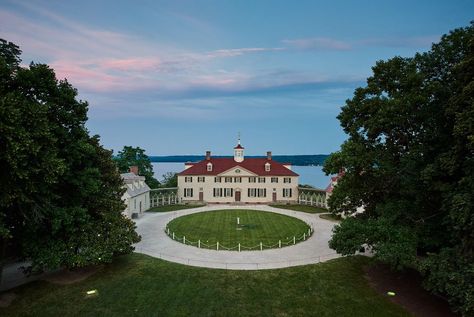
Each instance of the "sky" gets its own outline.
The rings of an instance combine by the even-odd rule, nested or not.
[[[0,0],[0,37],[20,45],[23,63],[26,67],[31,61],[50,64],[59,79],[66,79],[78,90],[79,98],[89,102],[89,117],[87,127],[91,133],[100,135],[102,144],[116,153],[126,145],[139,146],[149,155],[169,155],[202,154],[208,149],[217,155],[231,155],[239,132],[247,155],[263,155],[268,151],[278,154],[325,154],[336,151],[346,138],[336,118],[346,100],[351,98],[355,89],[364,85],[376,61],[398,56],[407,57],[430,49],[431,44],[454,28],[466,26],[474,19],[474,1],[453,0],[445,1],[340,1],[217,0],[213,1],[116,1],[87,0],[75,1],[52,0],[46,1]]]

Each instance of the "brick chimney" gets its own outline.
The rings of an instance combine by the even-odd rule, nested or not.
[[[211,158],[211,151],[206,151],[206,159],[208,162]]]
[[[272,152],[271,151],[267,151],[267,160],[272,160]]]
[[[130,166],[130,173],[132,173],[136,175],[138,175],[138,166]]]

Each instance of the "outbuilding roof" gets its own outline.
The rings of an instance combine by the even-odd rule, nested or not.
[[[145,181],[145,177],[144,176],[140,176],[130,172],[129,173],[125,173],[121,174],[121,179],[122,177],[125,187],[126,185],[126,190],[127,194],[131,197],[134,197],[150,191],[150,189],[148,185],[144,182]],[[143,185],[136,185],[140,183],[140,181],[144,181],[143,182]],[[131,185],[132,186],[127,186],[127,185]]]

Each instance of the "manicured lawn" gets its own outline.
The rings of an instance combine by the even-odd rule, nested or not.
[[[139,254],[134,254],[120,258],[94,275],[79,283],[68,285],[55,285],[45,282],[37,282],[15,289],[17,297],[8,308],[0,308],[1,316],[162,316],[352,316],[409,316],[402,308],[388,301],[387,297],[380,296],[369,286],[363,272],[363,266],[371,262],[370,258],[362,257],[342,258],[319,264],[276,270],[250,271],[233,271],[197,268],[172,263]],[[87,298],[85,292],[92,289],[97,289],[99,295]]]
[[[146,211],[149,212],[164,212],[175,211],[185,209],[189,209],[196,208],[204,206],[204,204],[200,205],[196,204],[197,205],[168,205],[164,206],[154,207]]]
[[[270,246],[277,247],[280,239],[284,247],[285,243],[292,244],[294,235],[298,241],[305,234],[307,235],[310,227],[304,222],[298,219],[284,215],[269,212],[250,210],[223,210],[198,213],[177,218],[171,221],[168,225],[170,232],[174,232],[180,241],[184,235],[189,242],[194,242],[201,241],[201,247],[205,247],[215,249],[218,241],[221,249],[225,247],[237,249],[239,242],[241,245],[241,250],[247,250],[249,246],[255,249],[260,249],[260,242],[268,248]],[[237,218],[240,218],[240,225],[237,225]]]
[[[307,205],[271,205],[271,207],[272,207],[291,210],[304,212],[309,213],[327,213],[328,211],[327,209],[320,207],[311,206]]]
[[[332,214],[333,213],[326,213],[324,214],[320,214],[319,217],[323,219],[332,221],[337,222],[339,222],[343,219],[340,216]]]

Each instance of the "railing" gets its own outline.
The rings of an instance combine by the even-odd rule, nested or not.
[[[326,194],[325,190],[316,188],[309,188],[299,187],[298,190],[298,204],[304,205],[308,205],[320,207],[327,208]]]
[[[201,241],[202,240],[192,241],[186,238],[186,236],[179,236],[169,229],[169,227],[165,227],[165,232],[170,238],[174,240],[182,243],[188,245],[194,246],[200,248],[217,250],[234,251],[248,251],[259,250],[261,251],[267,249],[281,248],[287,246],[294,245],[298,242],[306,240],[313,234],[314,230],[313,228],[308,228],[308,231],[303,233],[301,236],[295,236],[287,240],[280,240],[270,245],[266,245],[261,242],[254,246],[245,246],[240,243],[232,247],[230,246],[225,246],[218,241],[213,244],[207,244]]]
[[[177,186],[172,188],[163,188],[151,189],[150,192],[150,207],[155,207],[169,205],[173,205],[182,203],[182,199],[178,196],[178,190]]]

